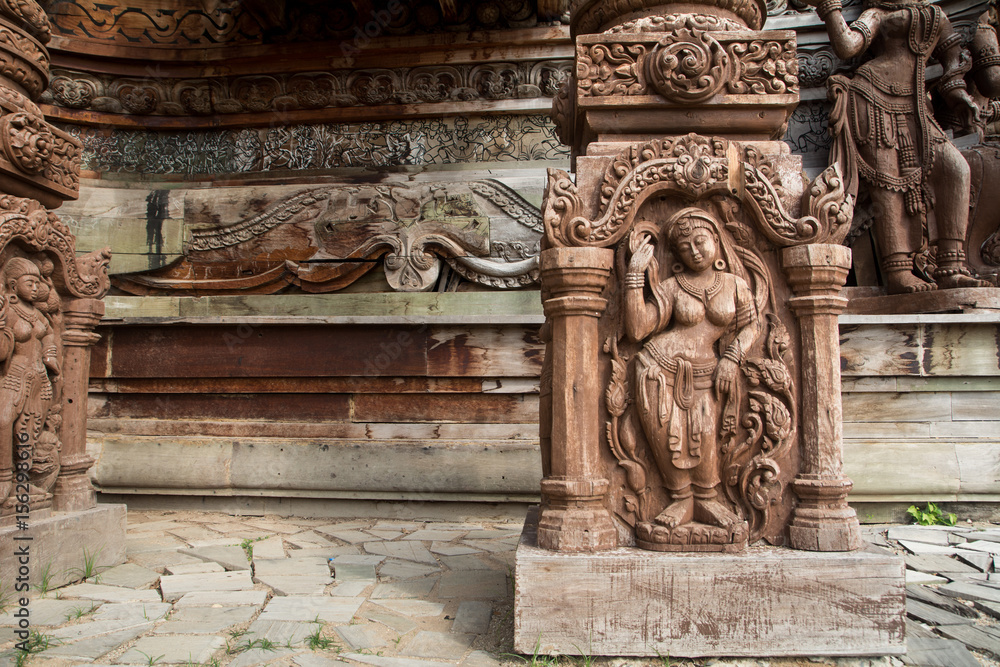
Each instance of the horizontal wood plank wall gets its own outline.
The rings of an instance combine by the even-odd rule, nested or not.
[[[855,502],[910,502],[929,501],[1000,502],[1000,313],[971,314],[878,316],[850,315],[840,318],[844,414],[845,470],[855,484],[851,499]]]
[[[540,476],[538,445],[538,386],[543,348],[537,336],[541,318],[537,291],[487,294],[359,294],[306,297],[211,297],[199,299],[113,298],[92,359],[89,411],[90,447],[97,459],[94,479],[104,493],[115,494],[314,498],[528,502],[537,498]]]

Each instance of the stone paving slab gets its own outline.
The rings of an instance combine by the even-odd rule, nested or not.
[[[181,553],[192,556],[206,562],[215,562],[228,571],[250,570],[250,562],[246,557],[246,553],[240,546],[208,546],[199,548],[181,549]]]
[[[346,554],[340,555],[333,559],[334,565],[343,564],[369,564],[377,566],[385,562],[388,556],[382,555],[359,554],[357,555]]]
[[[159,572],[131,563],[127,563],[108,569],[87,580],[89,583],[93,583],[114,586],[136,589],[150,588],[155,586],[160,577]]]
[[[256,608],[251,606],[233,607],[188,607],[179,609],[173,613],[168,621],[156,627],[154,633],[159,634],[216,634],[234,626],[248,622],[257,614]]]
[[[378,600],[378,605],[392,611],[411,617],[438,617],[444,612],[445,604],[421,600]]]
[[[271,576],[255,576],[254,581],[265,585],[272,589],[274,595],[287,596],[323,595],[325,588],[334,580],[328,576],[288,576],[275,575]]]
[[[229,663],[228,667],[251,667],[255,665],[263,665],[297,653],[299,649],[292,649],[285,647],[276,647],[269,650],[256,648],[240,653],[233,661]]]
[[[389,556],[402,559],[430,564],[437,565],[437,561],[433,554],[424,547],[418,543],[410,542],[366,542],[364,545],[364,550],[371,554]]]
[[[225,646],[225,640],[221,637],[206,635],[178,635],[174,636],[147,636],[141,638],[115,661],[116,664],[128,664],[132,663],[145,664],[176,664],[203,663],[208,661],[216,650]]]
[[[175,602],[188,593],[209,591],[216,592],[229,591],[252,590],[254,585],[249,570],[231,572],[179,575],[166,575],[160,578],[160,588],[164,601]]]
[[[926,527],[911,525],[890,526],[887,532],[888,539],[897,541],[904,540],[910,540],[918,542],[943,546],[949,546],[950,544],[948,531],[930,529],[930,527]]]
[[[370,597],[371,600],[394,599],[416,599],[428,597],[431,591],[437,582],[435,578],[426,578],[428,579],[411,580],[389,583],[380,583],[376,585],[374,590]]]
[[[904,664],[922,667],[981,667],[980,664],[960,641],[941,639],[929,639],[916,637],[907,640],[908,653],[901,657]]]
[[[144,535],[126,535],[126,554],[131,557],[136,554],[155,551],[168,551],[186,547],[188,543],[171,535],[163,534],[146,534]]]
[[[381,579],[409,579],[421,577],[441,572],[440,566],[436,565],[429,565],[413,562],[394,559],[390,559],[379,568],[379,574]]]
[[[376,566],[372,564],[357,564],[347,563],[335,560],[333,561],[334,567],[334,578],[339,581],[362,580],[370,580],[376,578]]]
[[[333,659],[310,653],[293,656],[292,661],[297,667],[340,667],[351,664],[344,661]]]
[[[128,557],[130,561],[136,564],[153,570],[160,571],[167,567],[189,564],[198,564],[204,562],[174,549],[172,550],[155,550],[139,553],[129,553]]]
[[[39,658],[59,658],[89,662],[135,639],[149,630],[154,625],[151,623],[143,626],[136,626],[113,633],[99,636],[70,643],[59,644],[40,653]]]
[[[64,624],[69,618],[77,615],[77,611],[86,611],[98,609],[100,602],[73,600],[65,600],[46,598],[36,598],[29,601],[28,611],[30,620],[32,626],[52,626]],[[14,615],[14,610],[0,614],[0,626],[17,626],[19,621]]]
[[[376,583],[375,580],[360,580],[358,581],[351,581],[339,583],[329,590],[329,595],[336,597],[357,597],[363,594],[368,587]]]
[[[137,590],[105,585],[84,583],[71,586],[60,589],[60,597],[71,599],[83,599],[107,602],[148,602],[157,603],[161,602],[160,595],[154,590]]]
[[[127,602],[125,603],[108,603],[101,606],[90,616],[94,620],[128,620],[133,619],[137,621],[140,619],[154,621],[164,618],[171,610],[172,606],[168,603],[158,602],[153,603],[141,602]]]
[[[442,556],[440,560],[448,569],[453,571],[462,570],[489,570],[495,568],[489,564],[477,555],[461,555],[459,556]]]
[[[480,650],[478,651],[474,651],[461,662],[461,667],[498,667],[501,663],[488,653]]]
[[[324,621],[345,623],[349,622],[365,600],[361,598],[276,597],[269,602],[259,618],[263,620],[306,621],[320,620]]]
[[[259,560],[272,559],[284,559],[286,555],[281,537],[276,536],[272,536],[267,539],[257,541],[253,543],[253,559],[255,563]]]
[[[74,624],[53,630],[47,634],[55,639],[60,643],[69,643],[111,634],[135,628],[143,628],[143,633],[153,628],[154,620],[139,619],[98,620]]]
[[[384,541],[391,541],[402,537],[405,533],[400,531],[380,530],[375,530],[371,529],[364,531],[369,534]]]
[[[466,545],[461,545],[451,544],[444,542],[433,542],[429,550],[433,553],[446,556],[456,556],[480,553],[480,550]]]
[[[312,556],[310,557],[293,557],[281,559],[273,559],[263,560],[254,564],[254,576],[261,576],[330,576],[330,570],[327,558]]]
[[[388,645],[388,641],[379,636],[377,632],[371,627],[360,625],[348,625],[336,627],[335,631],[351,650],[357,651],[377,648]]]
[[[429,528],[425,528],[403,536],[402,540],[430,541],[449,542],[463,537],[468,531],[455,531]]]
[[[257,619],[248,627],[246,638],[253,640],[267,640],[279,645],[299,645],[311,634],[323,625],[312,622],[267,620],[263,619]]]
[[[215,605],[226,606],[260,606],[264,604],[267,598],[267,592],[262,590],[251,590],[253,591],[205,592],[196,592],[188,593],[175,603],[175,607],[180,608],[191,606],[211,606]]]
[[[456,633],[475,634],[483,634],[488,630],[492,615],[492,604],[479,601],[462,601],[459,606],[451,631]]]
[[[199,561],[194,563],[177,565],[171,565],[166,567],[164,573],[169,575],[192,574],[218,572],[222,572],[227,571],[221,565],[213,561],[209,562]]]
[[[346,653],[343,657],[359,662],[380,667],[454,667],[454,663],[404,658],[389,657],[369,655],[357,653]]]
[[[503,596],[508,585],[506,574],[492,570],[475,570],[473,571],[449,572],[442,575],[438,596],[442,598],[487,599],[493,599]]]
[[[474,639],[474,635],[440,632],[420,631],[404,648],[402,652],[406,655],[421,658],[430,658],[448,660],[458,660],[462,658],[471,645]]]
[[[405,634],[417,628],[419,626],[410,619],[394,614],[386,613],[370,612],[364,615],[369,620],[382,624],[394,630],[401,635]]]

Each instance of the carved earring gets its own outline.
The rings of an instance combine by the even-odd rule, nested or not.
[[[672,265],[672,274],[678,274],[684,271],[685,267],[682,263],[677,262]]]
[[[719,271],[726,271],[727,266],[724,260],[720,258],[714,262],[714,268]]]

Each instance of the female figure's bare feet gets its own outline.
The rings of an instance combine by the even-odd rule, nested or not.
[[[693,518],[694,504],[693,497],[690,495],[677,499],[666,507],[654,520],[655,523],[662,525],[669,529],[677,528],[676,527],[690,522]]]

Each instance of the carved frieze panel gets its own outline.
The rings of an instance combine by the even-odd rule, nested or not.
[[[798,93],[798,62],[796,58],[794,32],[774,31],[760,33],[717,31],[701,17],[689,15],[673,15],[661,18],[662,33],[610,37],[603,35],[580,37],[577,49],[577,90],[582,103],[588,97],[609,97],[658,95],[675,105],[706,101],[716,95],[785,95]]]
[[[494,288],[516,288],[536,283],[542,227],[540,211],[511,188],[494,179],[469,182],[393,183],[300,189],[237,190],[222,196],[217,191],[189,190],[183,205],[188,239],[180,259],[160,269],[114,276],[115,287],[132,294],[187,294],[272,293],[287,289],[329,293],[347,287],[381,264],[390,290],[419,291],[458,285],[458,278],[449,278],[448,270],[477,285]],[[235,215],[237,222],[219,224]]]
[[[194,79],[189,78],[112,76],[62,69],[54,69],[50,85],[40,101],[71,109],[90,109],[107,113],[142,115],[196,116],[214,114],[260,113],[344,107],[538,98],[554,96],[568,77],[573,64],[567,60],[548,60],[539,62],[502,63],[386,69],[345,69],[323,72]]]
[[[438,2],[414,2],[410,0],[376,0],[366,3],[336,2],[307,2],[289,3],[286,8],[270,8],[273,14],[256,13],[240,2],[205,3],[198,0],[172,1],[167,12],[165,3],[155,0],[135,0],[128,5],[84,0],[47,0],[44,4],[51,17],[55,35],[89,41],[119,42],[130,45],[212,46],[263,43],[353,39],[356,30],[371,24],[380,32],[390,36],[505,28],[524,28],[538,25],[535,0],[478,0],[449,3],[455,11],[445,13]],[[24,0],[7,0],[10,5]]]
[[[82,142],[84,168],[92,171],[182,175],[262,172],[279,170],[330,169],[349,167],[380,167],[410,165],[433,165],[565,159],[569,152],[557,139],[551,119],[537,115],[498,115],[483,117],[397,121],[376,123],[299,125],[235,130],[169,132],[110,130],[66,126],[66,131]]]

